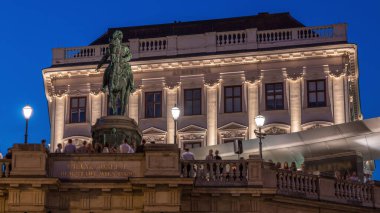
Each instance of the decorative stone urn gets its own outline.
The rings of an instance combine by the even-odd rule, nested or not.
[[[142,138],[142,134],[138,127],[137,123],[132,119],[126,116],[115,115],[111,116],[105,116],[98,119],[91,129],[93,141],[93,144],[97,143],[101,143],[103,146],[106,142],[111,146],[109,147],[115,146],[117,147],[124,142],[125,138],[130,142],[135,141],[138,146],[141,142]]]

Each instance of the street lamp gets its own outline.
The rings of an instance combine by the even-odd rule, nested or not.
[[[172,115],[175,122],[175,129],[174,140],[174,144],[176,144],[177,137],[176,133],[177,135],[177,120],[180,114],[180,109],[175,105],[171,110]]]
[[[25,134],[24,143],[27,144],[28,134],[28,121],[32,114],[33,110],[29,105],[26,105],[23,109],[23,113],[25,120],[26,118],[26,123]]]
[[[262,152],[262,139],[264,139],[266,135],[266,134],[261,132],[261,127],[263,127],[265,121],[265,117],[261,115],[259,115],[255,117],[255,121],[256,125],[258,128],[258,130],[254,130],[255,135],[259,138],[259,146],[260,158],[263,159]]]

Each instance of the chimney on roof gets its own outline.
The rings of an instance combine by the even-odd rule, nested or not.
[[[269,13],[267,12],[261,12],[257,14],[260,16],[265,15],[269,15]]]

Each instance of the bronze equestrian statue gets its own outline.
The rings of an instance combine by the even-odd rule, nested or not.
[[[121,31],[118,30],[114,32],[112,37],[110,41],[109,47],[100,62],[96,70],[98,71],[101,66],[109,59],[110,61],[109,65],[105,70],[103,78],[103,83],[102,88],[105,93],[108,88],[109,101],[109,105],[112,109],[113,115],[125,115],[130,93],[135,91],[134,84],[133,75],[131,67],[129,63],[132,57],[132,55],[128,47],[122,44],[123,35]],[[118,111],[118,100],[120,104],[120,111]]]

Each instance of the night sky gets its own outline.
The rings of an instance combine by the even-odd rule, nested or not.
[[[380,103],[377,86],[380,81],[380,65],[379,61],[380,39],[379,23],[380,19],[380,1],[376,0],[320,0],[316,1],[284,0],[188,0],[152,0],[136,1],[124,0],[100,1],[96,0],[86,1],[82,0],[48,1],[0,1],[0,49],[1,75],[0,82],[2,93],[0,108],[1,119],[0,126],[1,139],[0,150],[3,154],[14,143],[23,143],[24,137],[25,121],[22,114],[23,105],[29,104],[33,107],[34,111],[29,123],[29,141],[39,143],[43,137],[49,141],[50,133],[47,104],[43,86],[42,69],[50,66],[52,56],[51,49],[55,47],[64,47],[85,46],[105,32],[107,28],[129,26],[168,23],[176,21],[188,21],[254,15],[260,12],[290,12],[294,17],[307,26],[328,25],[338,23],[348,23],[348,42],[357,44],[359,52],[360,88],[362,112],[365,118],[380,117],[380,111],[377,107]],[[380,179],[380,160],[378,164],[376,179]]]

